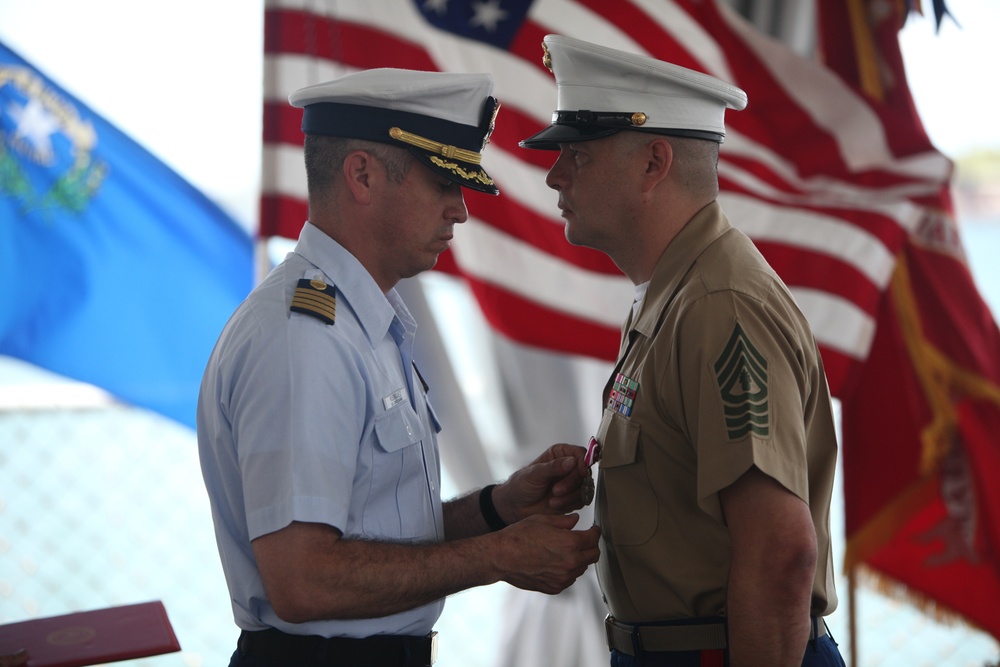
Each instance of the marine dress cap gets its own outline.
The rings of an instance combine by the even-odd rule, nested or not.
[[[492,132],[499,104],[492,94],[494,82],[490,74],[428,72],[384,68],[361,71],[335,80],[298,89],[289,96],[290,105],[303,109],[302,129],[305,133],[376,141],[408,149],[419,161],[434,171],[461,185],[494,195],[499,192],[494,182],[481,166],[481,154]]]
[[[608,136],[622,130],[629,130],[712,140],[722,142],[725,135],[724,115],[726,108],[741,110],[747,106],[747,96],[741,89],[702,73],[648,57],[618,50],[560,35],[548,35],[543,40],[544,62],[555,75],[557,90],[557,107],[549,127],[519,143],[522,147],[550,150],[558,149],[558,144],[584,141]]]

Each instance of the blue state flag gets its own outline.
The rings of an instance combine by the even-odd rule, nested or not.
[[[0,354],[16,357],[62,375],[99,386],[124,401],[152,410],[193,428],[200,379],[212,347],[228,316],[251,289],[253,280],[253,243],[248,233],[203,194],[135,142],[57,86],[0,43]]]

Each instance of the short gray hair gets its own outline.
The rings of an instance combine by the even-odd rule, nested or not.
[[[324,197],[329,194],[344,161],[349,154],[359,150],[367,152],[377,159],[386,168],[389,178],[396,183],[402,183],[414,160],[410,153],[404,149],[373,141],[318,135],[306,135],[304,144],[305,164],[309,196]]]
[[[704,194],[714,196],[718,193],[718,175],[719,143],[715,141],[671,136],[648,132],[627,131],[619,134],[628,136],[627,142],[622,145],[627,150],[637,149],[657,138],[664,139],[670,143],[673,151],[673,162],[671,169],[673,180],[687,191],[696,194]]]

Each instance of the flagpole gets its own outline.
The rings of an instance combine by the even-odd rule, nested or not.
[[[270,270],[270,261],[268,255],[268,245],[267,238],[258,238],[255,243],[254,282],[255,286],[260,283]]]
[[[856,667],[860,664],[858,660],[857,631],[856,600],[856,579],[857,569],[853,565],[848,571],[848,590],[849,612],[850,655],[850,663],[851,667]]]

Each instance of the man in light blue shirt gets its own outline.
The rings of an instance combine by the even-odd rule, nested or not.
[[[436,419],[412,357],[415,323],[393,288],[399,280],[432,268],[467,213],[461,187],[498,194],[479,161],[498,109],[489,75],[370,70],[298,91],[289,98],[302,112],[310,213],[294,251],[260,284],[234,314],[219,339],[204,376],[198,410],[199,448],[223,565],[241,638],[230,665],[427,665],[433,662],[435,624],[448,594],[498,581],[551,594],[564,590],[598,558],[598,529],[573,531],[577,516],[563,513],[582,507],[583,449],[557,444],[505,482],[442,504]]]

